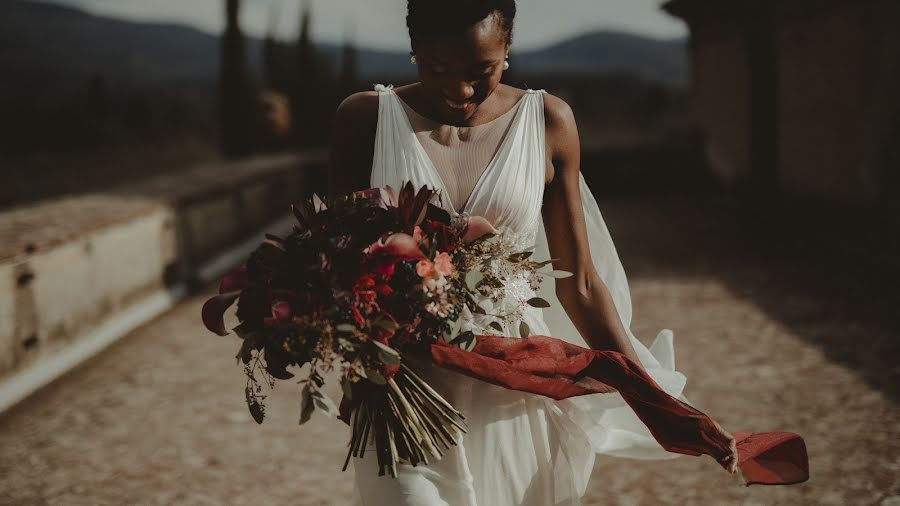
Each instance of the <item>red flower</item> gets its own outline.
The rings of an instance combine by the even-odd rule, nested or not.
[[[358,308],[354,306],[351,306],[351,312],[355,321],[360,328],[364,327],[366,322],[363,316],[360,312]]]

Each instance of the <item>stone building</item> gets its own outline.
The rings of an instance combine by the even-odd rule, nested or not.
[[[900,182],[900,3],[896,0],[665,0],[664,10],[686,21],[690,29],[691,99],[695,116],[706,136],[708,162],[716,174],[725,181],[766,192],[778,190],[821,197],[828,201],[850,203],[872,210],[877,218],[885,218],[896,239]]]

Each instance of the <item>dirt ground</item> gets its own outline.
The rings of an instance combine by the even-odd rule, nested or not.
[[[810,452],[811,481],[790,487],[742,486],[740,479],[719,469],[711,459],[686,457],[657,463],[598,457],[585,505],[900,505],[900,335],[892,318],[893,291],[875,263],[848,270],[840,262],[859,257],[854,249],[827,251],[813,236],[751,223],[729,203],[710,196],[670,198],[644,197],[601,198],[601,204],[632,284],[635,334],[646,341],[664,327],[675,331],[677,368],[688,376],[686,394],[693,404],[733,430],[790,430],[804,435]],[[191,298],[0,417],[0,504],[255,504],[344,505],[350,497],[352,469],[341,473],[347,435],[342,423],[319,416],[298,428],[299,395],[292,382],[280,382],[268,400],[268,418],[262,426],[252,422],[243,399],[243,374],[233,357],[239,343],[234,336],[218,337],[205,331],[198,318],[205,294]]]

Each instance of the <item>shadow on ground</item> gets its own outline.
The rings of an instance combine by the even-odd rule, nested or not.
[[[715,277],[737,296],[747,300],[790,329],[793,334],[821,348],[828,359],[851,370],[895,401],[900,399],[900,327],[895,316],[898,299],[894,288],[899,278],[895,252],[888,251],[886,234],[871,210],[841,206],[784,194],[740,194],[714,182],[691,153],[672,148],[644,149],[634,152],[604,152],[583,157],[584,173],[600,204],[629,277]]]

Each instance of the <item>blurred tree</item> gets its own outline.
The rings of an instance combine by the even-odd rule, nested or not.
[[[291,105],[293,136],[296,144],[301,147],[305,147],[315,144],[314,138],[316,127],[312,113],[315,106],[315,95],[318,77],[316,51],[312,41],[310,30],[311,20],[311,10],[309,0],[303,0],[301,8],[301,13],[299,37],[295,49],[295,80],[291,95]]]
[[[358,90],[358,52],[356,47],[351,38],[347,37],[342,48],[341,68],[338,79],[340,85],[337,87],[338,95],[337,100],[341,100]]]
[[[240,8],[240,0],[226,0],[226,26],[222,41],[222,47],[220,67],[218,104],[221,148],[225,155],[231,157],[247,156],[254,149],[255,99],[252,82],[247,69],[245,40],[239,26],[238,16]]]

